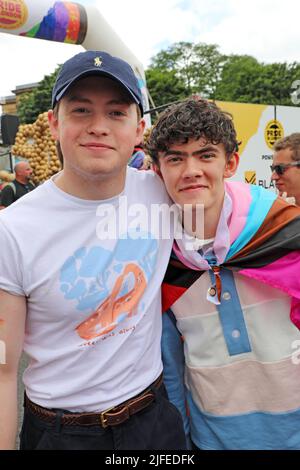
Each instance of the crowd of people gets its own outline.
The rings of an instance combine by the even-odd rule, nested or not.
[[[88,51],[76,55],[63,64],[53,89],[52,108],[48,114],[50,130],[60,149],[64,170],[36,188],[29,186],[30,168],[24,161],[16,166],[15,190],[10,186],[4,188],[0,220],[0,269],[0,340],[6,347],[6,358],[0,366],[0,414],[0,449],[14,449],[17,425],[17,370],[22,350],[29,356],[29,365],[24,374],[24,418],[20,439],[20,449],[75,450],[207,450],[300,449],[299,419],[300,415],[299,387],[300,377],[293,345],[300,341],[300,207],[299,182],[300,174],[300,134],[293,134],[276,143],[271,170],[279,195],[254,185],[228,181],[236,172],[239,164],[238,141],[232,117],[208,100],[193,96],[166,109],[158,118],[146,142],[142,144],[145,127],[143,101],[137,79],[128,63],[103,51]],[[175,219],[144,223],[142,231],[136,208],[143,208],[143,222],[155,206],[175,208]],[[122,209],[125,198],[128,209],[125,222]],[[166,237],[164,221],[170,229]],[[151,167],[155,171],[139,171]]]

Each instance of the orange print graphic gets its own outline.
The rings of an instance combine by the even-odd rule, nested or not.
[[[120,315],[126,315],[130,317],[134,316],[137,305],[147,286],[145,277],[140,267],[134,263],[130,263],[126,267],[121,275],[117,279],[113,288],[111,295],[105,299],[105,300],[89,318],[77,326],[76,329],[80,337],[86,340],[90,340],[108,333],[114,329],[118,324],[117,320]],[[117,298],[122,287],[124,279],[131,274],[134,276],[134,287],[127,293],[121,297]]]

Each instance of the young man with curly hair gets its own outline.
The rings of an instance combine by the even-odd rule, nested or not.
[[[176,240],[170,264],[164,281],[163,296],[164,304],[162,345],[164,366],[164,377],[169,397],[182,413],[186,432],[196,447],[202,449],[300,449],[299,421],[300,417],[300,371],[295,351],[300,339],[300,282],[298,273],[300,266],[300,210],[260,187],[243,183],[225,181],[236,173],[239,158],[237,153],[238,141],[231,116],[219,109],[215,104],[195,96],[167,109],[159,118],[148,141],[148,149],[164,181],[170,197],[183,209],[184,234]],[[199,205],[204,209],[204,231],[185,226],[185,207],[192,207],[192,212],[197,218]]]

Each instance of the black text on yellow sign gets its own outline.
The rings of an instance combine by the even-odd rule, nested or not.
[[[282,124],[277,120],[271,120],[267,125],[265,129],[265,139],[267,146],[271,149],[273,149],[274,143],[278,140],[284,137],[284,130]]]

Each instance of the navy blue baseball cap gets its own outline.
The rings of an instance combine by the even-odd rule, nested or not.
[[[143,117],[143,112],[142,96],[138,81],[130,65],[126,62],[119,58],[102,51],[85,51],[74,56],[65,62],[62,66],[58,74],[52,93],[52,109],[75,82],[80,79],[87,76],[94,75],[105,76],[118,82],[124,88],[139,107]]]

